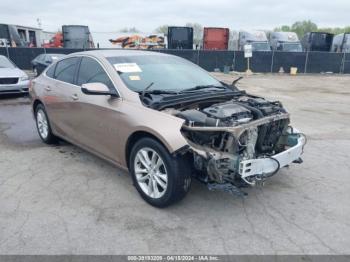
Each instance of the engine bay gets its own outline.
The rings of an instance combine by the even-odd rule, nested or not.
[[[229,185],[239,188],[248,184],[253,185],[264,178],[276,173],[281,166],[276,159],[273,162],[275,170],[267,174],[253,174],[242,178],[240,171],[242,161],[252,159],[273,158],[273,155],[282,152],[292,145],[290,141],[292,128],[289,125],[289,115],[283,107],[281,103],[277,101],[272,102],[268,101],[263,98],[244,94],[225,101],[213,102],[202,101],[191,104],[164,109],[163,111],[185,120],[182,130],[182,134],[187,140],[190,146],[193,159],[193,166],[197,174],[197,178],[208,184],[218,186]]]

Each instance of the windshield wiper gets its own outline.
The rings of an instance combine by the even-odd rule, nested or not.
[[[142,91],[141,96],[141,101],[143,101],[144,97],[147,93],[150,94],[178,94],[178,92],[170,90],[163,90],[157,89],[149,90],[154,84],[154,82],[151,83]]]
[[[148,89],[152,87],[154,83],[155,82],[151,82],[142,92],[141,97],[141,101],[143,101],[145,95]]]
[[[199,86],[195,86],[195,87],[183,90],[180,92],[178,93],[184,93],[191,92],[199,90],[214,88],[222,90],[226,90],[227,88],[223,86],[207,85],[197,85]]]

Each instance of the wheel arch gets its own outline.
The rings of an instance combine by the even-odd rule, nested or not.
[[[151,133],[146,131],[137,131],[133,133],[128,137],[125,147],[125,159],[127,166],[128,169],[129,167],[129,158],[132,148],[135,144],[138,141],[142,138],[146,137],[151,138],[155,140],[165,147],[168,151],[169,150],[168,146],[160,139],[158,137]]]
[[[32,104],[32,109],[34,114],[35,113],[36,107],[40,104],[44,105],[42,101],[38,99],[35,99]]]

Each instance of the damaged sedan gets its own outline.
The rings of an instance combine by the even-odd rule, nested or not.
[[[30,92],[32,100],[32,107],[39,135],[44,142],[49,144],[54,143],[60,138],[70,142],[130,172],[135,186],[142,198],[150,204],[159,207],[165,207],[182,199],[189,190],[193,177],[202,182],[211,190],[221,190],[237,195],[244,195],[244,187],[263,184],[265,180],[274,175],[282,168],[294,163],[300,163],[306,139],[304,135],[290,125],[290,116],[279,101],[268,101],[264,98],[248,94],[236,87],[237,81],[230,84],[220,82],[203,69],[184,59],[175,56],[153,52],[116,50],[100,50],[72,54],[52,64],[39,77],[32,81]]]

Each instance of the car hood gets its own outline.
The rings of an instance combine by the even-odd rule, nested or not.
[[[8,77],[18,77],[18,78],[20,77],[27,76],[23,71],[18,68],[0,68],[0,76],[1,78]]]

